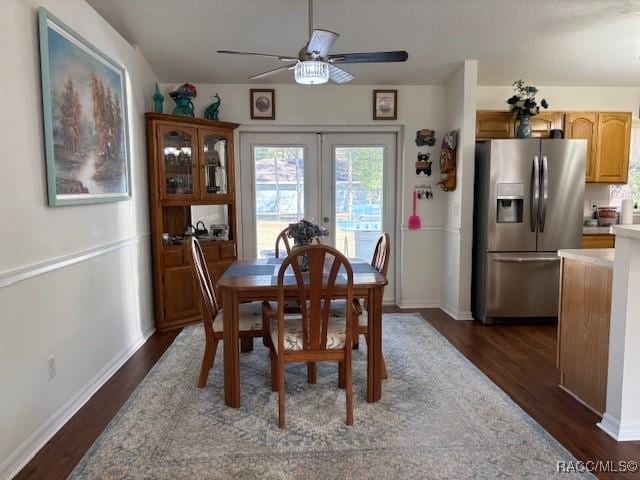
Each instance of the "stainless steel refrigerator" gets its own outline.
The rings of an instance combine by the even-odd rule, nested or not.
[[[581,247],[584,201],[586,150],[586,140],[536,139],[478,141],[476,147],[472,307],[474,318],[490,324],[494,319],[520,319],[528,317],[556,317],[558,313],[559,266],[558,249]]]

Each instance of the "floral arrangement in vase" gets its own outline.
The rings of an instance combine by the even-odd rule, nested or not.
[[[538,105],[535,97],[539,90],[534,86],[525,84],[524,80],[517,80],[512,86],[515,94],[506,101],[510,106],[511,111],[519,121],[519,123],[516,134],[518,138],[529,138],[531,134],[531,126],[529,122],[530,117],[537,115],[540,111],[540,107],[547,109],[549,106],[547,101],[543,98]]]
[[[288,236],[293,239],[296,246],[302,246],[311,244],[314,239],[329,235],[328,234],[328,230],[307,220],[303,219],[295,223],[291,223],[289,226]]]

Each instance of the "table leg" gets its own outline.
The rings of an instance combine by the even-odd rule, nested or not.
[[[382,391],[382,371],[381,367],[382,359],[382,296],[383,288],[379,287],[369,289],[368,300],[369,323],[368,329],[367,368],[367,400],[370,404],[381,399]]]
[[[225,404],[230,407],[240,408],[240,372],[239,363],[240,362],[239,349],[238,299],[234,291],[230,289],[223,289],[223,322],[224,380]]]

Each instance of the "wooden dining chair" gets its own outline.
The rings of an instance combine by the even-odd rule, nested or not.
[[[275,258],[280,258],[281,253],[286,252],[286,256],[287,255],[291,254],[292,246],[288,235],[289,231],[289,227],[287,227],[281,231],[276,238],[275,249]],[[313,239],[313,243],[317,244],[321,244],[321,239],[317,237]],[[280,243],[284,244],[284,252],[280,251]]]
[[[275,245],[275,258],[280,258],[281,251],[280,250],[280,243],[283,243],[285,249],[286,255],[289,255],[291,251],[291,246],[288,235],[289,227],[286,227],[277,235]]]
[[[353,301],[353,272],[349,261],[336,249],[322,245],[313,245],[294,250],[284,261],[279,270],[277,280],[277,312],[267,303],[262,304],[265,322],[270,322],[270,332],[267,342],[270,349],[271,361],[272,389],[278,392],[279,414],[279,428],[285,428],[285,364],[292,362],[307,362],[307,378],[310,384],[316,381],[316,361],[337,361],[339,366],[339,386],[346,389],[346,425],[353,425],[352,369],[351,364],[353,309],[346,309],[344,318],[337,318],[331,315],[331,301],[337,297],[344,299],[351,305]],[[285,316],[285,288],[295,288],[301,308],[299,314]],[[301,255],[307,255],[309,270],[303,273],[300,268]],[[292,270],[294,283],[285,282],[285,273]]]
[[[223,340],[223,313],[218,304],[215,293],[214,284],[211,280],[205,257],[199,242],[195,237],[191,237],[190,252],[190,262],[195,279],[200,289],[204,306],[203,311],[203,322],[205,334],[205,348],[197,388],[202,388],[206,386],[209,372],[213,365],[219,341]],[[265,326],[262,311],[262,304],[258,302],[239,304],[239,334],[241,342],[251,341],[256,337],[264,338]]]
[[[390,253],[390,238],[387,233],[383,233],[378,240],[371,261],[371,266],[386,277],[388,268]],[[359,336],[364,335],[368,346],[368,326],[369,320],[367,311],[363,306],[361,299],[354,299],[354,307],[357,323],[354,329],[353,342],[353,349],[359,349]],[[382,357],[382,378],[387,379],[387,374],[386,365],[384,361],[384,357]]]

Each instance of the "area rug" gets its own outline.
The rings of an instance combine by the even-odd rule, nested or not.
[[[335,479],[339,478],[474,479],[524,478],[529,479],[578,478],[578,474],[556,474],[557,462],[573,462],[574,458],[419,315],[393,314],[383,316],[384,353],[389,376],[384,382],[382,400],[374,404],[366,403],[366,346],[354,352],[355,425],[345,426],[345,392],[337,388],[337,366],[330,364],[319,364],[317,385],[307,384],[305,365],[288,365],[286,372],[287,408],[286,430],[277,428],[277,394],[271,392],[268,350],[256,339],[254,351],[241,354],[241,409],[226,408],[223,401],[222,350],[218,351],[206,389],[195,388],[204,344],[202,326],[185,328],[71,474],[72,479]]]

